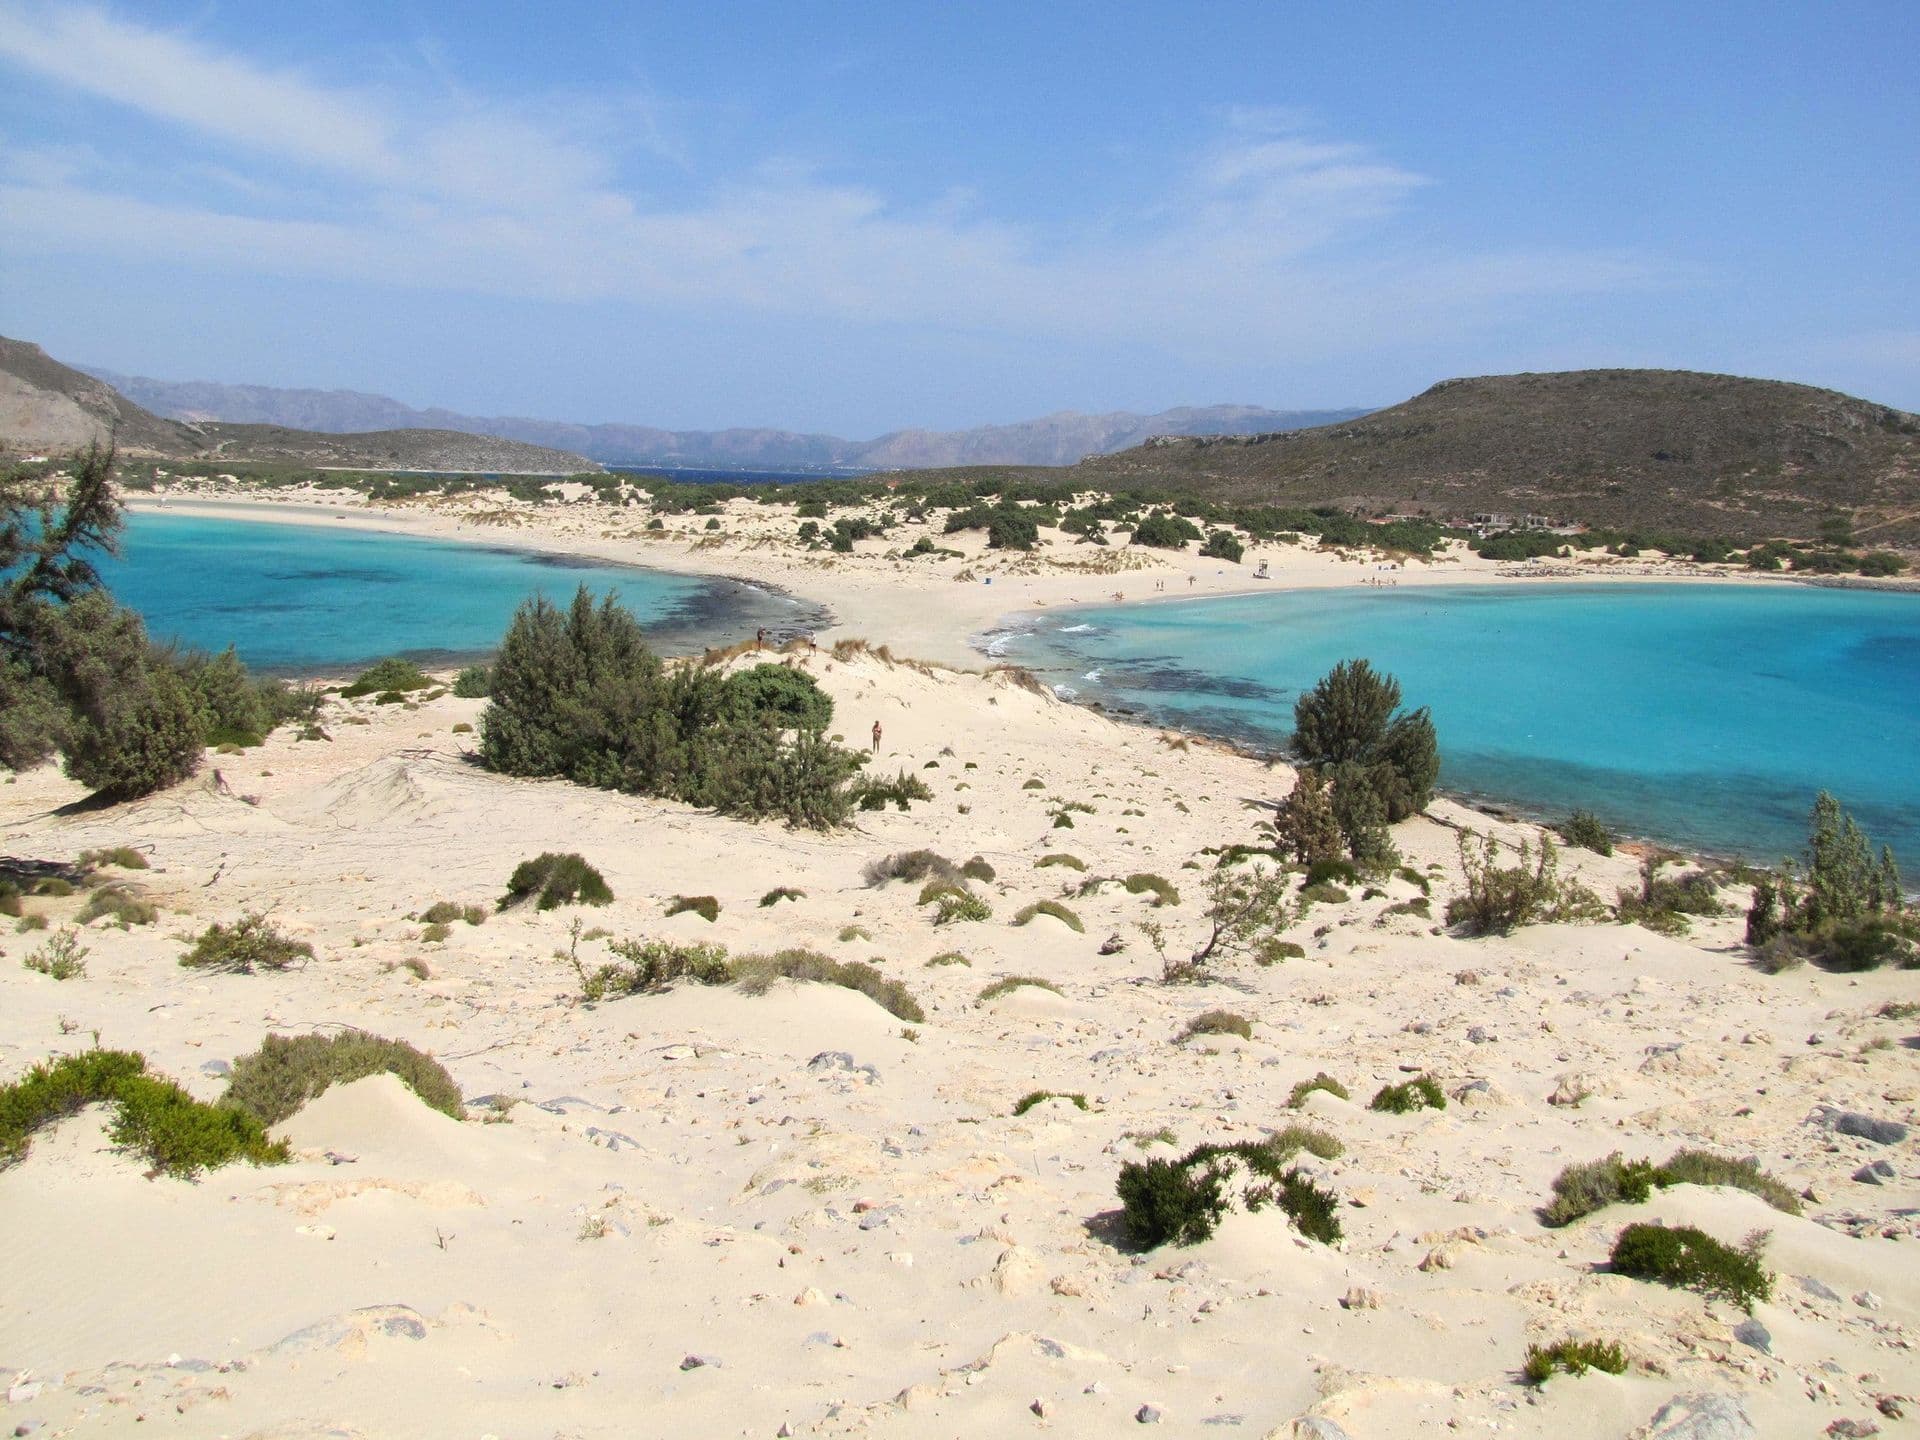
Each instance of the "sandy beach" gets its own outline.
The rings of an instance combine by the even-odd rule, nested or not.
[[[785,655],[834,697],[837,734],[884,733],[874,768],[920,776],[934,797],[828,835],[743,823],[670,802],[496,776],[472,764],[481,700],[328,700],[319,741],[283,731],[153,798],[100,809],[51,767],[18,776],[0,802],[7,853],[54,861],[127,845],[148,863],[114,877],[160,907],[154,925],[78,927],[87,971],[61,982],[19,963],[74,922],[84,896],[34,896],[0,966],[0,1078],[93,1044],[132,1049],[206,1101],[264,1036],[356,1027],[412,1043],[443,1062],[467,1100],[465,1122],[432,1111],[391,1075],[333,1088],[282,1125],[292,1162],[157,1179],[108,1142],[98,1107],[59,1122],[1,1176],[3,1422],[19,1434],[273,1437],[769,1436],[1232,1435],[1368,1440],[1431,1435],[1756,1437],[1909,1432],[1920,1388],[1920,1034],[1881,1007],[1915,998],[1912,972],[1761,974],[1740,944],[1745,887],[1678,939],[1626,924],[1532,926],[1505,938],[1459,939],[1442,924],[1464,831],[1538,845],[1540,832],[1444,801],[1392,830],[1403,868],[1313,904],[1287,934],[1305,953],[1271,967],[1230,959],[1201,984],[1164,985],[1151,927],[1179,955],[1203,934],[1204,882],[1220,847],[1256,841],[1254,802],[1286,794],[1290,768],[1075,708],[984,665],[969,638],[1034,607],[1291,586],[1483,582],[1520,569],[1454,556],[1397,570],[1299,545],[1250,549],[1245,565],[1079,545],[1018,557],[926,530],[960,557],[899,559],[916,527],[838,557],[795,547],[792,515],[742,502],[647,533],[644,518],[586,503],[524,511],[495,497],[383,509],[316,492],[284,499],[167,496],[168,508],[500,542],[776,585],[830,607],[836,628]],[[1118,1223],[1120,1166],[1303,1123],[1343,1148],[1299,1163],[1339,1198],[1340,1243],[1309,1241],[1276,1209],[1231,1214],[1203,1244],[1136,1251]],[[910,1025],[853,990],[780,980],[765,995],[697,985],[587,1004],[578,978],[624,938],[717,943],[738,954],[803,945],[898,979],[926,1013]],[[1562,1167],[1615,1153],[1659,1161],[1684,1147],[1755,1159],[1801,1199],[1793,1215],[1742,1189],[1682,1184],[1551,1229],[1537,1215]],[[1755,1310],[1610,1272],[1606,1255],[1629,1221],[1695,1225],[1732,1245],[1759,1230],[1774,1290]],[[177,963],[194,934],[255,911],[314,947],[313,961],[280,973],[202,974]],[[915,848],[984,863],[989,919],[938,925],[914,883],[868,883],[869,864]],[[493,910],[516,863],[543,851],[579,851],[605,874],[607,906]],[[1628,1371],[1522,1381],[1526,1347],[1573,1338],[1618,1342]],[[1604,897],[1637,882],[1637,855],[1565,851],[1564,865]],[[1377,1089],[1430,1074],[1447,1107],[1397,1115],[1367,1107]],[[1598,560],[1572,577],[1677,580],[1696,567]],[[417,916],[441,900],[480,908],[435,939]],[[1196,1016],[1224,1008],[1251,1033],[1182,1036]],[[1289,1102],[1297,1085],[1324,1071],[1348,1091]],[[1877,1141],[1848,1131],[1849,1114],[1892,1123]],[[678,898],[711,896],[717,914],[667,913]]]

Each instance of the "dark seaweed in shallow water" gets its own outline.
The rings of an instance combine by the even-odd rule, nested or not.
[[[1174,663],[1171,658],[1150,657],[1104,668],[1100,682],[1121,689],[1152,693],[1184,693],[1221,696],[1234,699],[1279,704],[1285,697],[1285,692],[1243,677],[1211,674]]]

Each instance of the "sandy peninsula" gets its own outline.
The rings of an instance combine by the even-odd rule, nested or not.
[[[529,514],[496,499],[386,511],[314,493],[289,502],[195,497],[304,520],[524,544],[777,584],[832,607],[837,630],[784,655],[827,689],[849,741],[882,727],[878,769],[922,777],[934,797],[829,836],[737,822],[672,803],[495,776],[471,763],[483,701],[328,701],[321,741],[282,731],[171,792],[103,810],[51,767],[17,777],[0,800],[7,853],[55,861],[124,845],[147,862],[113,877],[160,907],[153,925],[80,927],[86,973],[60,982],[20,962],[74,923],[84,896],[34,896],[0,963],[0,1079],[94,1044],[135,1050],[207,1101],[262,1037],[356,1027],[412,1043],[444,1063],[468,1102],[465,1122],[431,1111],[391,1075],[333,1088],[282,1126],[292,1162],[156,1179],[109,1143],[97,1108],[48,1128],[0,1179],[6,1284],[0,1315],[1,1420],[17,1434],[372,1437],[1180,1434],[1366,1440],[1432,1435],[1744,1437],[1907,1432],[1920,1394],[1920,1049],[1911,972],[1760,974],[1744,956],[1737,913],[1701,919],[1680,939],[1621,924],[1535,926],[1505,938],[1459,939],[1443,927],[1463,830],[1537,844],[1539,832],[1444,801],[1393,830],[1403,870],[1314,904],[1288,934],[1305,954],[1277,965],[1223,962],[1205,984],[1163,985],[1156,946],[1192,948],[1218,848],[1255,839],[1253,801],[1286,793],[1289,769],[1073,707],[983,664],[967,638],[1031,607],[1244,589],[1263,558],[1276,585],[1485,580],[1499,572],[1468,556],[1382,572],[1379,558],[1271,546],[1239,568],[1182,556],[1060,551],[1085,569],[981,552],[977,536],[938,537],[959,559],[890,558],[912,533],[848,557],[797,551],[752,504],[657,531],[589,503]],[[1120,1166],[1301,1124],[1327,1131],[1341,1153],[1300,1163],[1339,1198],[1340,1243],[1307,1240],[1275,1209],[1232,1214],[1204,1244],[1136,1251],[1118,1223]],[[912,1025],[843,988],[781,981],[765,994],[693,985],[589,1005],[578,977],[623,938],[717,943],[738,954],[804,945],[901,981],[925,1013]],[[1742,1189],[1681,1184],[1552,1230],[1537,1215],[1562,1167],[1614,1153],[1661,1160],[1682,1147],[1755,1159],[1801,1199],[1790,1215]],[[1612,1240],[1631,1221],[1694,1225],[1732,1244],[1759,1230],[1774,1292],[1753,1310],[1609,1272]],[[177,963],[195,933],[254,911],[314,947],[313,962],[280,973],[200,974]],[[936,925],[915,884],[868,882],[871,863],[918,848],[985,868],[989,919]],[[544,851],[579,851],[606,875],[606,906],[493,910],[516,863]],[[1523,1383],[1526,1347],[1571,1338],[1618,1342],[1628,1370]],[[1567,851],[1566,865],[1607,898],[1636,879],[1636,856]],[[1378,1089],[1425,1073],[1447,1107],[1393,1115],[1367,1107]],[[479,908],[434,939],[418,916],[440,900]],[[1597,561],[1576,573],[1673,579],[1679,567]],[[1251,1033],[1181,1036],[1207,1010],[1232,1011]],[[716,917],[669,912],[677,898],[711,896]],[[1290,1096],[1321,1071],[1349,1093]],[[1847,1132],[1846,1115],[1890,1122],[1875,1139]]]

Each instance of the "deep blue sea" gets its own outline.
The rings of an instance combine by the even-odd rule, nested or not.
[[[564,604],[582,583],[598,594],[611,590],[639,616],[658,650],[681,653],[752,636],[763,625],[779,635],[824,626],[825,616],[815,607],[753,585],[566,559],[508,548],[393,536],[341,528],[194,517],[142,511],[129,514],[120,558],[102,563],[110,592],[144,616],[150,635],[213,651],[232,644],[250,666],[278,673],[340,672],[387,655],[405,655],[429,664],[479,657],[495,648],[519,603],[537,591]]]
[[[1083,700],[1138,710],[1160,720],[1278,747],[1291,735],[1293,700],[1342,658],[1363,657],[1400,679],[1407,706],[1430,706],[1441,744],[1443,789],[1551,819],[1587,807],[1623,831],[1694,850],[1770,862],[1802,849],[1812,797],[1822,787],[1836,794],[1875,840],[1893,845],[1909,885],[1920,879],[1920,595],[1779,585],[1713,586],[1651,585],[1349,589],[1055,611],[994,636],[990,648]]]

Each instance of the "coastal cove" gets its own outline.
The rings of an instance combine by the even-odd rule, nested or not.
[[[993,656],[1034,669],[1063,696],[1271,749],[1291,733],[1293,699],[1341,659],[1360,656],[1401,679],[1407,706],[1430,705],[1441,738],[1443,790],[1553,820],[1585,807],[1622,831],[1693,851],[1770,862],[1800,849],[1814,792],[1828,788],[1895,851],[1907,873],[1920,872],[1920,755],[1914,718],[1920,711],[1920,599],[1907,595],[1775,585],[1563,585],[1522,588],[1501,585],[1364,587],[1095,607],[1017,616],[983,642]]]
[[[457,541],[274,518],[176,513],[142,508],[130,512],[119,556],[102,562],[102,574],[112,592],[142,615],[152,636],[215,652],[231,644],[249,666],[273,673],[339,673],[387,655],[401,654],[426,663],[453,664],[490,653],[520,602],[537,592],[564,604],[581,584],[597,595],[610,591],[641,618],[655,647],[672,655],[749,637],[761,626],[780,636],[819,628],[830,618],[824,610],[773,589],[722,577],[666,573],[633,565],[468,539]]]

